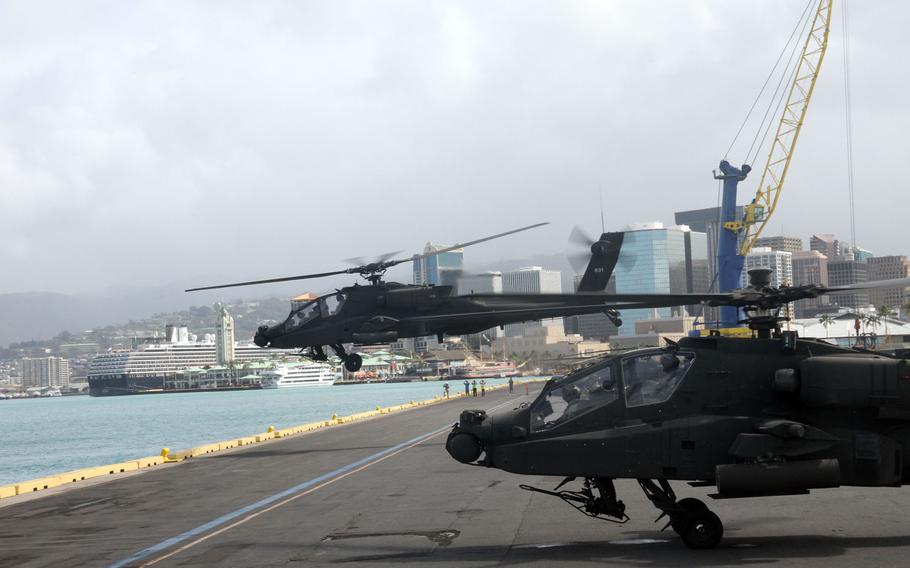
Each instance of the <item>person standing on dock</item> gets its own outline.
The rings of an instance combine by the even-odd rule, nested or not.
[[[486,383],[484,379],[481,379],[480,384],[481,396],[484,397],[485,395],[485,387]]]
[[[514,391],[514,380],[511,376],[508,381],[509,391],[509,392],[511,395]]]
[[[443,386],[444,391],[444,395],[447,400],[449,397],[449,390],[450,388],[448,382],[445,382]]]
[[[472,389],[473,397],[477,397],[477,382],[475,378],[472,382]]]
[[[470,384],[469,382],[466,378],[463,383],[464,385],[465,396],[469,396],[470,394]]]

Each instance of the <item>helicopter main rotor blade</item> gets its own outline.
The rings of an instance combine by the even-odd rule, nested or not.
[[[884,288],[893,288],[910,287],[910,278],[897,278],[899,279],[882,280],[848,285],[829,287],[823,287],[824,293],[830,293],[843,291],[862,290]]]
[[[421,254],[422,255],[416,255],[410,258],[395,260],[384,263],[387,266],[393,266],[405,262],[409,262],[422,259],[458,249],[470,246],[528,230],[550,224],[548,222],[542,222],[490,236],[463,243],[459,243],[439,250]]]
[[[352,268],[344,270],[304,275],[268,279],[235,283],[202,287],[192,288],[184,291],[187,292],[216,289],[234,287],[247,286],[261,284],[281,282],[307,279],[318,278],[342,274],[352,273]]]

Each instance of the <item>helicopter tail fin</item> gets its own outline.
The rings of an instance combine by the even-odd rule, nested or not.
[[[617,263],[624,238],[624,232],[603,233],[598,241],[591,245],[591,257],[577,290],[579,292],[601,292],[605,290]]]

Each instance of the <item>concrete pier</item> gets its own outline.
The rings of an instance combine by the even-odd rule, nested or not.
[[[623,526],[587,518],[557,499],[520,490],[519,482],[552,488],[559,479],[517,476],[496,470],[462,465],[452,460],[444,450],[445,433],[464,408],[508,408],[529,399],[522,394],[495,391],[482,398],[461,399],[198,458],[186,462],[0,501],[0,567],[123,566],[478,566],[738,566],[742,565],[857,566],[899,566],[910,556],[910,489],[850,488],[817,491],[805,496],[711,502],[704,497],[709,489],[693,489],[681,483],[673,484],[680,495],[704,498],[724,522],[727,532],[719,550],[688,551],[674,533],[653,522],[657,514],[633,480],[616,483],[632,520]]]

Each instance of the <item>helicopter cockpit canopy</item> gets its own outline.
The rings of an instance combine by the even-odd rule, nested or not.
[[[537,432],[546,431],[581,415],[603,407],[619,399],[621,393],[627,408],[656,404],[666,402],[673,394],[694,362],[695,353],[673,349],[661,349],[634,353],[614,358],[568,375],[562,379],[550,382],[531,407],[531,429]],[[622,378],[622,387],[618,386],[620,373]]]
[[[630,354],[622,358],[622,373],[626,406],[631,407],[662,403],[670,398],[694,362],[695,354],[691,352],[683,352],[675,350],[663,350],[642,353]]]
[[[550,383],[531,407],[531,426],[533,431],[546,431],[575,417],[611,403],[618,399],[618,388],[616,376],[616,365],[612,362],[598,365],[586,373],[569,375],[566,379]]]
[[[285,323],[285,328],[289,331],[300,327],[321,317],[329,317],[339,314],[348,297],[342,292],[337,292],[331,294],[325,295],[304,304],[292,310],[288,318]]]

